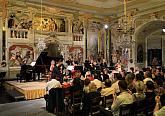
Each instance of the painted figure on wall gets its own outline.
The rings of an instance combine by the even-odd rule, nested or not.
[[[34,56],[34,52],[32,47],[25,45],[12,45],[11,47],[10,45],[9,52],[9,60],[10,58],[9,62],[9,65],[10,67],[19,66],[24,62],[22,61],[26,61],[28,65],[29,64],[33,61]]]
[[[84,31],[83,22],[78,19],[78,20],[73,21],[73,26],[72,31],[73,33],[84,34]]]

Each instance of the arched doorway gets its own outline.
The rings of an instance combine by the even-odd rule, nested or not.
[[[165,21],[161,20],[154,20],[146,23],[137,28],[137,29],[134,36],[135,38],[136,43],[135,46],[135,62],[137,66],[142,67],[152,66],[152,62],[155,56],[159,62],[158,65],[164,66],[164,61],[163,63],[165,56],[164,58],[165,49],[164,51],[163,47],[165,44],[165,34],[163,34],[162,29],[165,28]]]

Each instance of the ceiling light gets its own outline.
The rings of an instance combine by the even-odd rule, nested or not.
[[[105,29],[108,29],[108,25],[106,23],[104,26]]]
[[[165,32],[165,28],[161,30],[163,30],[163,32]]]

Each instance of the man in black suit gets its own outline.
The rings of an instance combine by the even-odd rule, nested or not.
[[[55,78],[62,83],[63,81],[63,75],[62,77],[63,71],[63,57],[61,56],[59,56],[56,61],[54,69],[53,69],[51,77]]]

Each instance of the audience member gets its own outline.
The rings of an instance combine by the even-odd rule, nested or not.
[[[132,94],[134,101],[139,101],[145,99],[146,95],[145,97],[144,88],[145,87],[143,81],[136,81],[135,84],[136,93],[134,93]]]
[[[89,93],[89,87],[90,81],[87,77],[84,81],[84,86],[83,90],[85,93]]]
[[[83,98],[82,100],[83,104],[82,112],[82,116],[89,116],[89,114],[91,106],[92,99],[99,97],[101,97],[101,93],[97,91],[97,87],[96,87],[95,83],[92,82],[89,86],[89,93],[86,93]]]
[[[113,101],[111,108],[112,112],[114,116],[119,116],[119,107],[123,104],[129,104],[133,103],[133,98],[131,94],[129,92],[128,94],[127,88],[127,84],[125,80],[120,80],[118,84],[119,86],[120,92],[121,92],[119,96],[116,96],[116,94],[114,94]]]
[[[104,96],[109,96],[110,94],[114,94],[114,91],[111,87],[111,82],[108,78],[106,81],[105,79],[105,86],[101,91],[101,95]]]
[[[49,90],[53,88],[62,88],[62,87],[61,83],[57,80],[56,81],[55,77],[52,77],[51,81],[48,81],[46,85],[47,94],[49,94]]]
[[[165,114],[165,106],[161,106],[163,107],[161,109],[160,96],[156,96],[155,99],[156,104],[154,110],[154,116],[164,116]]]
[[[118,94],[119,92],[120,94],[120,91],[118,83],[122,78],[121,74],[119,73],[114,73],[114,77],[116,80],[116,82],[112,84],[111,88],[115,91],[114,92]]]

